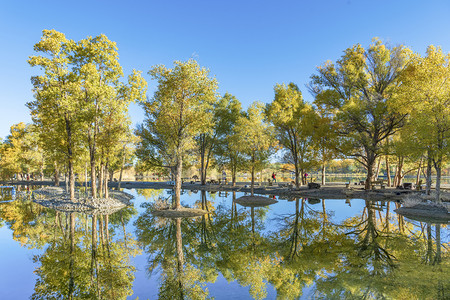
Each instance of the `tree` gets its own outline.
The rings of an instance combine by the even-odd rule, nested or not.
[[[291,83],[288,85],[282,84],[278,84],[274,87],[275,97],[271,104],[267,104],[265,112],[268,119],[273,125],[276,132],[276,137],[278,141],[283,147],[289,151],[288,161],[294,165],[295,179],[297,189],[300,184],[299,178],[303,178],[304,171],[311,161],[313,157],[312,152],[312,143],[315,121],[314,122],[315,114],[311,106],[304,102],[302,94],[297,85]],[[305,184],[304,179],[301,184]]]
[[[121,104],[119,100],[124,100],[117,97],[117,92],[119,84],[119,79],[123,74],[122,68],[119,63],[116,43],[109,40],[105,35],[102,34],[94,38],[88,37],[73,44],[73,50],[70,58],[75,73],[79,89],[79,102],[83,104],[83,125],[84,129],[87,134],[83,136],[88,148],[89,152],[91,175],[92,197],[97,198],[97,186],[96,177],[98,139],[108,135],[108,129],[100,125],[112,124],[104,119],[109,118],[112,112],[117,113],[122,117],[123,107],[127,108],[128,102],[119,108]],[[103,165],[100,166],[100,175],[103,175]],[[103,176],[99,176],[101,182]]]
[[[242,156],[238,148],[240,142],[236,134],[235,127],[238,119],[242,114],[242,109],[240,101],[234,96],[226,92],[220,101],[219,109],[217,110],[217,114],[220,121],[219,126],[221,134],[218,138],[217,145],[214,152],[216,160],[219,166],[223,168],[231,171],[232,184],[234,187],[236,180],[236,175],[239,168],[242,164]]]
[[[240,142],[239,147],[240,151],[247,156],[247,164],[251,171],[251,192],[253,196],[254,181],[255,177],[255,170],[261,169],[273,151],[275,143],[273,129],[264,120],[264,105],[259,102],[254,102],[248,109],[244,116],[239,117],[235,128],[237,137]]]
[[[217,85],[216,80],[208,77],[210,71],[200,67],[196,61],[190,60],[186,62],[174,61],[174,69],[169,69],[162,65],[155,66],[148,73],[159,83],[153,97],[142,103],[146,116],[144,124],[138,127],[137,133],[141,138],[139,156],[155,165],[164,166],[175,169],[175,198],[174,209],[181,208],[180,198],[183,158],[194,146],[193,138],[201,132],[205,126],[209,126],[211,118],[211,106],[215,100]],[[149,157],[142,157],[143,152]]]
[[[367,168],[366,190],[370,188],[370,183],[374,175],[374,166],[377,158],[382,152],[382,142],[397,131],[404,125],[407,114],[391,109],[390,105],[400,82],[398,77],[405,68],[409,52],[404,46],[388,47],[379,40],[374,38],[373,44],[366,50],[359,44],[345,50],[344,55],[335,64],[329,61],[317,69],[318,74],[312,76],[309,89],[316,98],[315,103],[334,114],[334,121],[339,124],[338,128],[340,136],[345,137],[347,144],[346,154],[353,157]]]
[[[440,203],[440,187],[442,167],[450,152],[450,81],[450,54],[444,54],[441,49],[433,46],[429,46],[425,58],[418,55],[413,56],[411,63],[402,77],[401,95],[397,98],[398,102],[394,104],[394,108],[399,108],[406,113],[410,114],[408,127],[414,131],[413,135],[422,149],[427,153],[428,158],[433,164],[436,171],[436,201]]]
[[[78,92],[78,86],[75,75],[70,69],[70,53],[73,41],[67,40],[64,34],[53,30],[44,30],[41,40],[34,46],[34,50],[45,55],[32,56],[28,61],[31,66],[38,66],[44,70],[44,74],[32,77],[33,88],[35,100],[26,104],[31,111],[32,118],[34,122],[40,130],[40,135],[44,145],[52,146],[65,154],[66,159],[68,166],[70,198],[74,200],[74,189],[75,185],[74,172],[74,162],[80,147],[80,124],[81,108],[80,104],[77,100]]]

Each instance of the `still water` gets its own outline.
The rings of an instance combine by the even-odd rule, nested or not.
[[[109,215],[86,215],[82,213],[65,213],[42,207],[19,194],[13,202],[5,195],[0,203],[0,299],[69,299],[71,295],[75,299],[297,299],[446,299],[450,298],[449,235],[448,225],[419,222],[401,217],[392,211],[400,205],[394,202],[371,202],[359,199],[343,200],[301,199],[277,199],[278,203],[265,207],[243,207],[233,201],[244,193],[217,193],[187,192],[182,195],[182,205],[208,209],[210,214],[199,218],[168,219],[153,217],[151,211],[155,198],[171,199],[167,190],[124,190],[135,196],[134,205]]]

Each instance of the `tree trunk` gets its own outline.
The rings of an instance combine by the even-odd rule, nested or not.
[[[403,169],[404,157],[400,157],[399,160],[399,162],[397,170],[397,186],[401,186],[402,185],[403,177]]]
[[[416,179],[416,186],[419,185],[420,177],[421,175],[420,174],[422,166],[423,157],[421,157],[419,163],[418,172],[417,170]]]
[[[103,198],[103,184],[104,170],[104,166],[103,157],[100,163],[99,174],[99,191],[98,189],[99,198]]]
[[[387,175],[386,173],[387,179],[387,186],[391,187],[392,185],[390,173],[390,169],[389,158],[387,154],[385,157],[386,171]]]
[[[434,161],[434,164],[436,172],[436,177],[435,190],[436,194],[435,201],[437,203],[441,203],[440,194],[441,177],[442,169],[442,158],[440,158],[436,161]]]
[[[294,168],[295,174],[295,185],[297,189],[300,187],[300,179],[302,175],[300,173],[299,167],[296,159],[294,159],[294,166],[295,170]]]
[[[70,197],[71,201],[74,201],[75,197],[75,183],[74,168],[72,159],[70,159],[69,162],[69,185]]]
[[[371,188],[371,182],[373,181],[374,173],[374,167],[376,159],[374,154],[372,153],[370,154],[368,154],[367,163],[367,175],[365,183],[365,188],[366,190],[370,190]]]
[[[201,185],[205,185],[206,183],[206,179],[205,162],[205,156],[203,144],[203,139],[201,142],[201,154],[200,152],[201,160],[201,170],[200,168]]]
[[[325,185],[325,178],[326,166],[324,162],[322,165],[321,171],[321,175],[322,179],[321,181],[322,185]]]
[[[54,186],[58,187],[60,185],[59,178],[59,166],[55,160],[54,167],[55,165],[54,180]]]
[[[97,197],[97,189],[96,172],[95,167],[96,161],[95,163],[95,158],[91,156],[90,167],[91,185],[91,189],[92,197],[95,198]]]
[[[380,169],[381,161],[381,156],[378,160],[377,165],[375,176],[375,180],[378,180],[379,173]]]
[[[252,164],[251,171],[251,194],[253,197],[254,193],[254,167]]]
[[[73,163],[73,150],[72,129],[68,114],[65,117],[65,124],[67,136],[67,147],[69,174],[69,188],[70,200],[73,201],[75,197],[74,191],[75,189],[74,171],[73,168],[74,168]]]
[[[232,185],[234,188],[236,185],[236,170],[234,170],[234,172],[232,168]]]
[[[105,165],[104,178],[104,192],[105,198],[107,198],[109,197],[108,184],[108,179],[109,169],[108,171],[109,165],[109,159],[107,159],[107,161]]]
[[[120,190],[122,178],[123,178],[123,173],[125,162],[125,153],[123,156],[122,163],[120,171],[119,179],[118,183],[117,188],[116,190]]]
[[[427,152],[427,163],[426,180],[426,194],[429,195],[431,194],[431,181],[432,163],[432,157],[431,152],[429,149]]]
[[[180,201],[181,196],[182,170],[182,158],[180,154],[177,158],[176,172],[175,181],[175,194],[174,209],[180,209],[181,207],[181,199]]]

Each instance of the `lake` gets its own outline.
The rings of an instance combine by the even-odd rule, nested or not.
[[[5,194],[0,201],[0,264],[3,270],[0,274],[0,299],[88,299],[294,299],[448,299],[450,295],[449,257],[450,237],[447,224],[435,224],[410,220],[395,213],[400,203],[380,201],[374,202],[357,199],[328,200],[318,199],[283,199],[275,197],[278,202],[267,207],[243,207],[233,201],[245,193],[227,193],[183,192],[182,205],[210,210],[210,214],[198,218],[169,219],[153,217],[151,211],[156,199],[171,201],[169,190],[123,190],[135,196],[134,205],[107,216],[59,212],[33,203],[26,192],[19,192],[14,200]]]

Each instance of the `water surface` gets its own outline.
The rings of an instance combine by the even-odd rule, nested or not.
[[[185,192],[182,196],[182,205],[210,210],[210,214],[203,217],[185,219],[168,219],[152,217],[151,209],[157,199],[171,199],[167,190],[124,190],[135,195],[134,205],[108,216],[58,212],[31,202],[25,193],[19,193],[14,201],[4,195],[0,203],[0,263],[3,267],[0,277],[0,299],[65,299],[71,295],[76,299],[137,299],[202,299],[206,298],[225,299],[339,299],[347,298],[444,299],[450,297],[449,232],[446,224],[434,224],[405,219],[392,211],[400,205],[394,202],[371,202],[360,199],[336,200],[310,199],[277,199],[278,203],[265,207],[243,207],[233,201],[244,193],[219,193]]]

